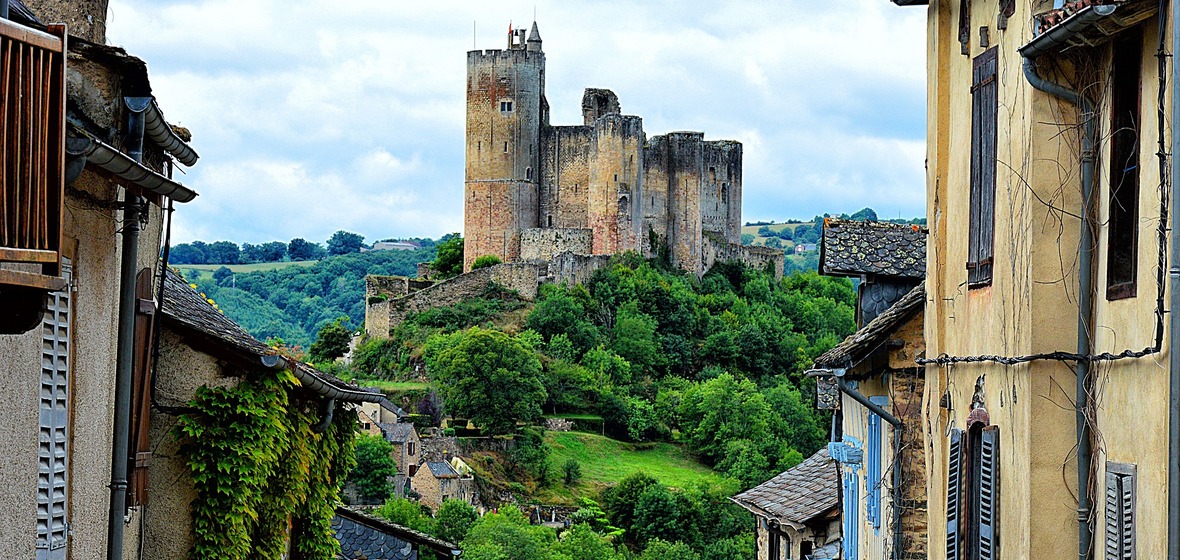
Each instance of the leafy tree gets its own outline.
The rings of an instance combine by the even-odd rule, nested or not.
[[[508,454],[509,463],[518,473],[531,478],[542,486],[549,484],[550,468],[549,456],[551,451],[549,445],[545,442],[543,429],[534,427],[527,427],[522,429],[515,439],[516,445]]]
[[[745,379],[739,380],[726,373],[688,389],[684,394],[680,409],[682,435],[690,449],[701,454],[708,462],[715,464],[725,457],[726,446],[731,440],[746,439],[766,445],[773,444],[775,440],[770,430],[771,411],[763,395],[754,383]]]
[[[776,237],[770,237],[765,242],[765,246],[772,248],[782,248],[783,246],[780,238]]]
[[[850,219],[861,221],[877,221],[878,217],[876,213],[873,209],[866,207],[851,215]]]
[[[547,397],[542,381],[541,365],[534,352],[503,332],[472,327],[466,331],[431,337],[426,344],[425,351],[427,364],[448,405],[455,413],[468,417],[489,434],[506,434],[514,430],[516,420],[533,421],[540,417],[541,407]]]
[[[355,485],[360,496],[367,501],[378,501],[385,500],[392,492],[392,486],[389,479],[397,473],[397,466],[392,457],[393,446],[381,436],[371,435],[359,435],[355,449],[356,463],[348,479]]]
[[[490,255],[483,255],[478,257],[473,261],[472,270],[475,270],[492,266],[503,263],[499,256],[488,254]]]
[[[337,230],[327,241],[328,255],[338,255],[359,252],[363,244],[364,238],[362,235],[342,230]]]
[[[642,555],[637,558],[640,560],[662,560],[674,558],[680,560],[701,560],[700,554],[684,543],[680,542],[671,543],[659,539],[655,539],[649,542]]]
[[[287,244],[280,241],[272,241],[260,245],[258,249],[260,262],[277,262],[283,260],[287,253]]]
[[[637,472],[623,478],[615,485],[604,490],[602,494],[602,504],[612,525],[628,530],[634,526],[636,515],[636,507],[640,498],[649,488],[659,486],[658,480],[642,472]],[[628,538],[634,542],[633,534],[628,534]]]
[[[752,234],[746,234],[741,234],[740,241],[742,245],[752,245],[753,241],[755,240],[756,236]]]
[[[249,243],[242,243],[240,250],[240,262],[246,264],[260,262],[261,260],[261,248],[257,245]]]
[[[223,266],[213,272],[212,276],[215,282],[216,282],[220,285],[224,285],[226,280],[233,276],[233,272],[227,267]]]
[[[580,481],[582,475],[580,463],[575,458],[570,458],[562,465],[563,479],[567,486],[571,486]]]
[[[634,519],[631,526],[632,536],[636,543],[642,546],[652,539],[678,540],[684,528],[680,522],[681,513],[678,501],[668,489],[662,485],[657,484],[647,487],[637,500],[634,510]]]
[[[475,509],[465,501],[454,499],[445,499],[436,515],[439,530],[437,536],[450,542],[457,543],[461,542],[479,517]]]
[[[477,520],[461,543],[464,552],[463,558],[467,560],[548,560],[550,556],[550,546],[557,540],[553,530],[543,526],[532,526],[518,508],[511,506],[505,506],[495,513],[490,513]]]
[[[316,260],[326,257],[326,253],[322,246],[316,243],[310,242],[302,238],[294,238],[288,243],[287,254],[292,261]]]
[[[169,264],[175,265],[184,264],[206,264],[207,258],[203,250],[194,244],[182,243],[172,246],[169,252]]]
[[[572,560],[613,560],[619,558],[609,540],[596,532],[590,525],[583,523],[574,525],[562,534],[557,542],[552,545],[551,550],[562,557]]]
[[[618,310],[612,334],[612,349],[620,356],[645,373],[652,373],[660,364],[661,360],[656,321],[650,316],[639,311],[636,302],[631,302]]]
[[[343,356],[348,352],[352,337],[352,333],[345,325],[347,317],[340,317],[330,323],[325,324],[318,332],[315,342],[311,345],[309,352],[311,361],[317,363],[330,362]]]
[[[599,502],[587,497],[580,497],[579,499],[581,506],[570,517],[571,524],[587,524],[595,531],[611,537],[617,536],[622,534],[623,530],[612,525],[607,513],[603,510]]]
[[[757,230],[758,236],[765,237],[774,237],[775,235],[774,231],[770,229],[767,225],[763,225]]]
[[[374,515],[396,524],[402,525],[429,534],[434,535],[439,533],[438,522],[427,513],[420,505],[405,498],[396,498],[388,500],[380,507],[373,511]]]
[[[770,463],[760,447],[747,439],[727,441],[723,458],[717,465],[717,469],[725,474],[742,482],[744,487],[752,487],[770,478]]]
[[[218,241],[208,245],[206,253],[207,261],[212,264],[238,264],[240,259],[240,250],[238,244],[228,241]]]
[[[437,256],[433,262],[432,267],[440,279],[450,278],[462,273],[464,254],[464,239],[457,232],[437,245]]]
[[[525,322],[529,328],[539,333],[549,342],[556,336],[563,334],[572,346],[575,358],[579,358],[590,349],[597,345],[599,332],[595,325],[587,318],[588,313],[587,304],[594,304],[590,294],[583,286],[574,287],[543,285],[539,293],[537,303]]]

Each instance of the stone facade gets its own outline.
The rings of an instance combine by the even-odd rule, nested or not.
[[[729,244],[740,245],[742,173],[742,145],[734,141],[706,141],[701,132],[676,132],[648,139],[639,116],[623,115],[617,96],[611,90],[588,88],[582,100],[583,125],[551,126],[544,88],[545,60],[536,23],[527,35],[521,30],[509,35],[507,50],[468,51],[464,269],[469,270],[476,257],[492,253],[506,262],[544,260],[567,250],[576,254],[611,255],[631,249],[651,258],[665,244],[675,265],[699,275],[708,270],[705,233],[714,233]],[[543,235],[536,230],[589,230],[588,247],[579,236],[576,243],[553,245],[560,232]]]
[[[531,228],[523,231],[521,235],[521,260],[527,262],[549,262],[557,255],[563,253],[570,253],[586,255],[591,254],[593,239],[593,230],[586,228]]]
[[[751,268],[760,270],[769,267],[775,279],[782,279],[785,263],[785,255],[781,250],[760,246],[749,246],[732,243],[716,234],[710,232],[705,236],[700,259],[703,270],[707,270],[718,262],[735,261],[740,262]]]

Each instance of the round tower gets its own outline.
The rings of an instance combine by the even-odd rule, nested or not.
[[[466,134],[465,207],[465,242],[464,271],[469,270],[476,257],[494,254],[506,262],[518,261],[520,256],[520,234],[523,229],[538,227],[538,193],[541,129],[545,122],[544,78],[545,62],[538,28],[535,21],[527,38],[524,30],[509,29],[507,49],[468,51]]]

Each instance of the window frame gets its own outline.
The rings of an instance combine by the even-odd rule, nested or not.
[[[1138,264],[1138,224],[1142,165],[1140,138],[1142,127],[1142,76],[1143,38],[1141,29],[1135,27],[1112,42],[1111,55],[1111,86],[1109,123],[1110,150],[1106,254],[1107,258],[1106,291],[1107,300],[1131,299],[1137,295]],[[1116,165],[1120,161],[1128,162],[1131,166]],[[1126,259],[1126,266],[1113,266]],[[1119,141],[1124,138],[1132,139],[1129,143]]]
[[[995,214],[996,162],[998,135],[998,47],[991,47],[973,59],[972,85],[971,90],[972,101],[968,232],[968,259],[966,265],[968,273],[968,288],[977,288],[991,285],[993,277]]]

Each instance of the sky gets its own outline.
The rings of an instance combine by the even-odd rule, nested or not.
[[[110,0],[107,41],[147,61],[158,104],[170,122],[189,128],[201,161],[176,178],[201,195],[175,212],[174,242],[227,240],[256,243],[300,237],[321,242],[340,229],[363,234],[368,242],[386,238],[433,237],[462,230],[463,205],[466,51],[505,47],[508,26],[527,27],[536,17],[546,56],[546,92],[554,125],[581,124],[580,103],[584,87],[604,87],[617,93],[624,113],[640,115],[648,137],[676,130],[704,131],[707,139],[733,139],[744,144],[743,220],[781,220],[874,208],[882,218],[924,216],[925,100],[925,9],[898,7],[886,0],[598,1],[347,0],[342,2],[290,0]]]

